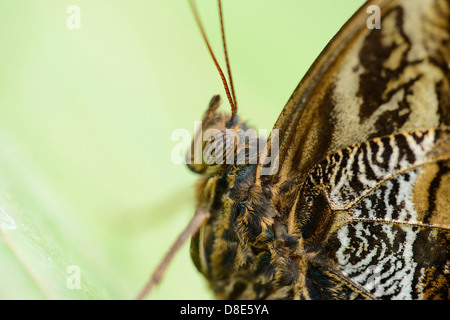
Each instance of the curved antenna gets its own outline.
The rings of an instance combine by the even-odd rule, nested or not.
[[[227,70],[230,83],[231,91],[236,109],[237,109],[237,102],[235,94],[235,91],[232,78],[231,71],[226,43],[225,33],[224,28],[224,23],[222,7],[221,0],[218,0],[219,11],[220,19],[221,30],[223,47],[225,57],[226,61]]]
[[[237,111],[237,106],[235,96],[234,87],[232,82],[231,73],[226,45],[224,32],[223,19],[221,0],[218,0],[221,25],[222,35],[222,39],[226,61],[227,65],[228,75],[230,79],[231,88],[231,92],[224,74],[213,52],[207,37],[197,10],[194,0],[189,0],[189,4],[193,13],[194,17],[213,60],[219,73],[230,104],[232,112],[232,116],[230,121],[233,122]]]
[[[151,276],[150,280],[146,284],[136,298],[136,300],[140,300],[144,299],[154,286],[158,284],[161,280],[165,271],[176,253],[186,241],[196,233],[208,218],[209,220],[210,214],[207,210],[203,209],[197,209],[194,216],[190,221],[188,225],[185,229],[179,236],[176,241],[172,246],[169,251],[165,256],[163,260],[158,266]]]

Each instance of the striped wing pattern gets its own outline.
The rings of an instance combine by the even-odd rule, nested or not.
[[[323,281],[344,282],[346,286],[368,298],[412,299],[449,298],[450,258],[450,216],[447,211],[450,204],[448,184],[441,182],[450,180],[450,129],[431,129],[427,131],[417,131],[377,138],[343,149],[316,165],[307,179],[302,196],[303,201],[295,211],[297,225],[302,225],[301,231],[305,244],[303,255],[315,255],[308,263],[308,268],[321,275]],[[305,283],[309,297],[322,298],[333,298],[329,291],[320,295],[317,281]]]
[[[367,2],[332,40],[294,92],[275,125],[280,131],[279,171],[270,176],[260,176],[259,181],[272,187],[272,202],[279,215],[274,224],[288,225],[285,237],[301,239],[294,253],[298,272],[305,275],[297,280],[294,298],[317,299],[450,299],[450,169],[449,152],[450,100],[450,0],[382,0]],[[370,4],[381,7],[381,29],[368,29],[366,9]],[[293,201],[286,190],[300,188]]]

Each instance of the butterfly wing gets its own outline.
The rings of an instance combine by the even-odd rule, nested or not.
[[[304,255],[309,255],[306,286],[307,296],[313,298],[338,298],[346,292],[358,293],[369,298],[411,299],[450,299],[450,200],[449,196],[450,168],[450,128],[409,132],[372,139],[340,150],[315,166],[308,177],[295,210],[296,225],[300,226],[304,244]],[[324,283],[335,283],[331,290],[324,290]],[[322,278],[322,284],[315,279]]]
[[[347,23],[323,51],[294,92],[273,128],[278,130],[279,144],[278,153],[269,143],[259,165],[259,174],[269,154],[275,153],[279,169],[258,177],[263,184],[271,187],[273,203],[281,222],[288,226],[288,235],[302,238],[302,266],[306,265],[304,281],[297,286],[297,297],[328,299],[337,298],[393,298],[414,299],[449,298],[450,268],[450,162],[449,158],[450,94],[450,0],[380,0],[367,2]],[[381,29],[369,29],[367,9],[375,6],[381,9]]]
[[[450,12],[448,0],[379,0],[366,2],[331,41],[318,58],[298,86],[287,103],[274,126],[279,135],[279,152],[276,151],[279,170],[262,178],[272,182],[289,179],[293,174],[304,178],[313,164],[324,158],[326,154],[332,153],[346,146],[380,136],[418,129],[450,125]],[[380,7],[381,19],[380,29],[370,29],[368,25],[373,17],[366,11],[372,6]],[[265,152],[260,163],[265,161]]]

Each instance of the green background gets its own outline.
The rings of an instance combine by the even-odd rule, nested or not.
[[[171,133],[179,127],[193,131],[193,121],[199,120],[212,95],[220,93],[224,97],[221,81],[210,58],[185,0],[72,0],[13,0],[0,3],[0,143],[0,299],[129,299],[135,296],[194,212],[193,187],[197,177],[184,166],[172,163],[171,150],[177,144],[171,140]],[[239,114],[257,128],[270,130],[288,98],[317,55],[340,27],[361,4],[361,0],[274,1],[248,0],[223,0],[228,46],[239,106]],[[187,243],[168,269],[162,284],[149,295],[148,299],[213,299],[205,282],[191,262]],[[216,54],[223,65],[216,1],[197,0],[197,5]],[[81,8],[81,30],[69,30],[66,25],[68,6],[74,4]],[[81,272],[81,289],[69,289],[66,284],[68,278],[67,267],[77,265]],[[222,108],[228,109],[225,99]]]

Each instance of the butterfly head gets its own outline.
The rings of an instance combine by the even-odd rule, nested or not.
[[[194,172],[209,176],[213,175],[221,171],[220,169],[227,169],[231,166],[236,166],[256,162],[256,151],[258,144],[258,139],[255,130],[248,128],[245,122],[241,120],[235,115],[231,115],[218,111],[220,104],[220,96],[217,95],[212,98],[199,126],[196,131],[189,151],[186,156],[189,169]]]

